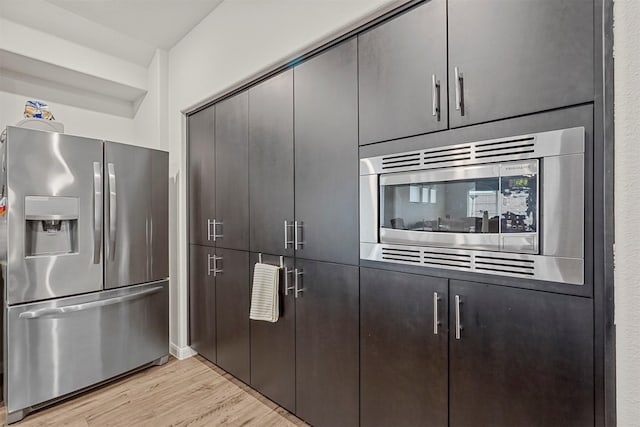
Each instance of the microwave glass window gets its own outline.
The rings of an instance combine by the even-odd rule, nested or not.
[[[381,227],[383,228],[430,232],[473,233],[499,233],[500,223],[500,177],[474,179],[445,182],[387,185],[381,187],[380,197]],[[520,214],[523,208],[514,201],[507,201],[503,193],[502,201],[512,205],[516,210],[510,223],[515,227]]]
[[[517,233],[536,232],[537,228],[537,180],[535,175],[529,176],[521,175],[523,176],[510,176],[501,178],[501,194],[502,198],[501,215],[501,227],[502,233]]]

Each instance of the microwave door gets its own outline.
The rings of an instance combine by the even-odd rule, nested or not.
[[[379,181],[380,186],[379,201],[380,226],[379,231],[380,243],[387,243],[462,248],[484,250],[500,250],[500,166],[492,164],[380,175]]]

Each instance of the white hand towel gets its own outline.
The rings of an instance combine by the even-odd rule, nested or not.
[[[250,319],[271,322],[277,322],[279,315],[279,297],[278,293],[279,287],[279,277],[280,267],[268,264],[260,263],[255,263],[250,312]]]

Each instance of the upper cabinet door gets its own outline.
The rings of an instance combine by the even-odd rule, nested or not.
[[[441,130],[448,128],[447,95],[447,55],[446,0],[432,0],[359,36],[358,41],[360,116],[360,145]]]
[[[594,97],[593,74],[593,30],[593,0],[449,0],[448,20],[449,42],[449,98],[451,127],[455,127],[521,115],[591,101]]]
[[[249,89],[249,169],[250,209],[250,251],[279,255],[293,255],[294,184],[293,119],[293,71],[289,70]]]
[[[190,244],[214,245],[209,224],[215,217],[214,134],[214,105],[188,117],[189,184],[189,216]]]
[[[358,265],[359,259],[358,202],[357,53],[356,39],[352,39],[298,66],[295,70],[295,210],[299,229],[296,256],[309,259]]]
[[[249,209],[248,158],[248,92],[243,92],[231,98],[216,104],[215,127],[216,154],[215,159],[215,195],[216,201],[215,228],[213,232],[216,247],[244,250],[249,250]]]
[[[152,161],[151,150],[138,147],[106,141],[105,146],[105,215],[105,288],[112,288],[143,283],[150,279],[151,256],[149,237],[151,232],[152,178]]]

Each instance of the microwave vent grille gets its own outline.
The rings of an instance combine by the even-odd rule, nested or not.
[[[503,140],[495,142],[479,143],[475,144],[475,159],[498,158],[517,156],[533,153],[535,152],[535,137],[525,137],[523,138],[519,138]]]
[[[382,248],[382,259],[385,260],[401,262],[415,264],[421,264],[421,251],[418,249],[406,249],[386,248]]]
[[[440,167],[447,166],[447,163],[454,162],[463,161],[472,159],[472,150],[470,145],[465,146],[460,146],[449,148],[439,149],[435,149],[423,151],[423,166]]]
[[[428,249],[430,250],[424,250],[422,259],[425,266],[437,268],[451,268],[451,267],[459,269],[471,269],[471,255]]]
[[[382,170],[391,170],[419,166],[421,165],[421,158],[419,152],[386,156],[382,158]]]
[[[469,251],[444,248],[428,247],[413,247],[409,246],[381,245],[380,259],[389,262],[417,265],[434,268],[447,269],[520,277],[536,277],[536,268],[535,257],[527,256],[520,254],[511,254]]]
[[[533,276],[535,275],[535,261],[532,259],[510,258],[506,256],[495,257],[491,256],[484,256],[476,255],[474,261],[475,269],[481,271],[486,272],[507,273],[512,275]]]

